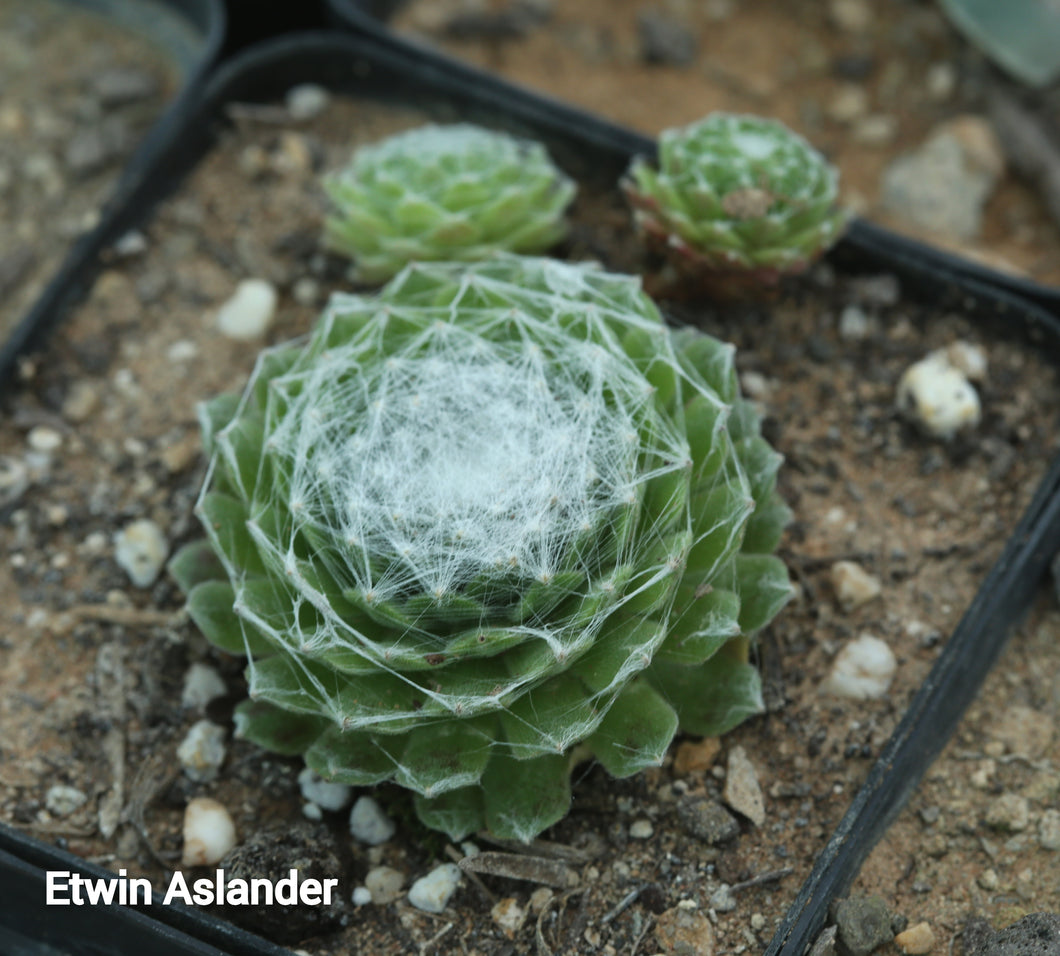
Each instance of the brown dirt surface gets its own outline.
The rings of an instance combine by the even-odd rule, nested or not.
[[[712,111],[746,112],[778,118],[803,134],[840,167],[844,202],[874,221],[1047,284],[1060,285],[1060,230],[1046,213],[1041,196],[1011,172],[1004,176],[985,207],[981,232],[975,240],[961,241],[937,231],[925,232],[893,218],[881,204],[880,178],[891,160],[921,145],[934,128],[963,114],[984,115],[993,73],[948,24],[936,4],[906,0],[890,3],[855,0],[772,2],[768,0],[715,0],[696,4],[687,0],[580,0],[576,4],[527,0],[413,0],[405,5],[392,24],[398,31],[528,87],[583,107],[649,135],[689,123]],[[695,44],[688,63],[646,62],[639,24],[644,18],[677,24]],[[1059,137],[1054,95],[1045,114]],[[676,55],[682,44],[670,41]]]
[[[763,635],[757,653],[766,679],[768,711],[719,742],[681,741],[660,768],[617,783],[591,765],[576,772],[571,815],[545,834],[578,878],[569,892],[495,876],[465,882],[444,913],[435,917],[398,902],[345,908],[337,935],[311,920],[299,925],[299,946],[312,954],[429,952],[652,953],[682,933],[711,931],[717,954],[761,950],[1002,545],[1059,445],[1056,428],[1060,391],[1054,370],[1023,344],[951,312],[933,313],[897,294],[893,278],[847,276],[823,265],[770,307],[720,307],[697,301],[672,305],[674,317],[736,342],[745,386],[762,405],[767,436],[788,457],[780,487],[797,515],[781,549],[800,594]],[[0,428],[5,496],[0,538],[0,722],[4,727],[0,818],[95,861],[150,876],[160,887],[180,857],[182,809],[193,795],[214,796],[232,812],[241,844],[301,818],[297,764],[232,739],[220,778],[197,784],[176,772],[175,748],[201,713],[180,708],[181,682],[191,662],[209,662],[226,678],[230,695],[208,711],[223,726],[244,692],[240,661],[209,648],[182,614],[176,586],[165,576],[137,590],[114,561],[113,535],[133,519],[151,518],[174,548],[200,534],[190,511],[205,471],[196,436],[194,403],[245,383],[259,347],[308,330],[330,290],[348,288],[344,264],[318,250],[323,204],[317,173],[341,164],[355,146],[424,120],[418,114],[335,100],[322,117],[308,124],[255,123],[251,109],[145,228],[146,253],[114,261],[44,354],[27,364]],[[989,693],[864,875],[858,889],[882,894],[898,915],[933,923],[941,952],[962,911],[1011,901],[1014,907],[1060,910],[1060,882],[1022,875],[1055,872],[1057,856],[1039,836],[1056,795],[1057,741],[1042,730],[1056,724],[1059,613],[1053,603],[1022,628]],[[960,338],[983,345],[989,357],[980,429],[949,444],[927,441],[899,418],[894,408],[895,383],[909,363]],[[416,825],[406,794],[385,786],[375,794],[400,827],[394,840],[371,849],[351,843],[344,813],[324,814],[330,840],[305,827],[264,863],[279,870],[312,839],[338,862],[345,901],[375,865],[393,866],[409,884],[448,857],[444,840]],[[573,238],[560,253],[635,268],[645,266],[618,198],[590,187],[575,211]],[[864,631],[885,640],[898,658],[894,684],[879,700],[854,701],[825,696],[820,688],[840,648]],[[247,276],[270,279],[280,291],[278,312],[264,342],[235,342],[217,331],[215,311]],[[764,793],[763,822],[736,814],[736,832],[712,846],[689,821],[718,805],[741,748]],[[880,580],[882,595],[852,611],[838,606],[829,571],[840,558],[856,561]],[[76,786],[89,800],[66,817],[46,809],[46,792],[55,783]],[[839,336],[839,315],[852,304],[869,320],[863,339]],[[506,898],[530,914],[521,927],[505,930],[490,914]],[[989,804],[1008,792],[1023,800],[1023,828],[1001,837],[1021,801],[1006,800],[1007,824]],[[1034,727],[1040,746],[1023,756],[1019,720]],[[998,880],[989,891],[968,887],[989,866]],[[105,837],[102,822],[127,819]]]

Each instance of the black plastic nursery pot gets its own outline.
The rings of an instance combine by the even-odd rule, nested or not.
[[[101,225],[94,249],[103,249],[132,228],[147,224],[155,206],[172,194],[210,151],[232,104],[277,101],[296,83],[318,83],[334,92],[500,127],[538,138],[571,174],[588,182],[615,183],[634,155],[653,151],[649,140],[587,114],[502,83],[479,71],[395,41],[308,33],[284,38],[247,51],[220,71],[200,99],[187,109],[179,132]],[[803,885],[767,950],[768,956],[801,956],[826,922],[828,906],[848,889],[873,846],[880,839],[952,732],[999,654],[1009,631],[1029,606],[1052,555],[1060,548],[1060,463],[1054,461],[1004,549],[946,643]],[[55,911],[45,906],[42,870],[77,866],[69,856],[5,828],[0,828],[0,886],[16,904],[0,906],[0,939],[31,940],[77,953],[219,953],[271,956],[284,951],[204,913],[175,906]],[[1060,342],[1060,319],[983,277],[973,278],[948,256],[926,254],[895,236],[857,227],[829,257],[837,270],[895,274],[910,297],[959,309],[972,321],[999,322],[1053,358]],[[88,291],[101,266],[97,256],[86,256],[58,279],[52,295],[53,309],[68,310]]]
[[[903,235],[857,216],[850,226],[848,242],[863,243],[875,250],[887,248],[891,256],[922,264],[927,270],[958,274],[980,283],[991,285],[1035,303],[1055,314],[1060,314],[1060,289],[983,265],[968,258]],[[399,36],[386,25],[403,4],[402,0],[327,0],[331,22],[353,32],[374,37],[382,44],[416,45],[416,41]],[[433,51],[424,46],[425,55],[433,55]]]
[[[140,141],[114,181],[99,220],[105,224],[109,213],[123,206],[132,190],[143,181],[156,158],[167,150],[170,139],[186,126],[187,118],[221,52],[225,36],[226,13],[223,0],[59,0],[73,8],[81,9],[122,31],[145,39],[177,70],[181,84],[167,106]],[[56,318],[66,310],[69,297],[81,294],[76,285],[84,260],[96,258],[113,239],[103,239],[99,226],[83,234],[73,244],[46,290],[17,322],[0,345],[0,384],[7,380],[19,355],[43,342]]]

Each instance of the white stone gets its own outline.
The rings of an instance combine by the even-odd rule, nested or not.
[[[305,818],[313,822],[320,822],[323,818],[323,811],[316,803],[308,802],[303,805],[302,809],[302,813]]]
[[[831,579],[834,591],[839,602],[845,609],[850,610],[869,602],[881,594],[882,588],[879,579],[867,572],[857,563],[850,561],[838,561],[831,566]]]
[[[27,443],[32,450],[43,454],[49,454],[59,449],[62,444],[62,435],[56,429],[41,425],[31,429],[27,437]]]
[[[405,882],[405,875],[392,867],[384,866],[378,866],[369,871],[365,878],[365,886],[370,894],[371,901],[379,905],[386,905],[398,899]]]
[[[299,121],[312,119],[321,114],[328,106],[330,102],[330,95],[326,89],[318,85],[306,83],[291,88],[286,95],[285,100],[287,110],[292,119]]]
[[[185,674],[181,698],[182,707],[189,709],[201,709],[207,706],[212,700],[223,696],[228,692],[224,681],[215,668],[200,662],[194,662]]]
[[[236,835],[234,823],[226,808],[215,799],[203,797],[197,797],[190,801],[185,810],[183,825],[183,841],[182,864],[187,866],[214,865],[227,855],[236,844]]]
[[[930,353],[930,357],[935,357],[963,373],[970,381],[981,382],[986,379],[988,368],[988,360],[986,352],[982,346],[959,339],[943,349]]]
[[[260,279],[246,279],[239,283],[235,292],[218,310],[216,320],[218,330],[226,337],[239,340],[249,340],[258,338],[264,334],[273,319],[277,301],[276,289],[268,281]]]
[[[358,906],[365,905],[373,901],[371,892],[365,887],[359,886],[354,889],[351,899],[354,904]]]
[[[910,366],[899,381],[896,394],[896,407],[928,435],[946,440],[950,439],[959,431],[975,427],[981,419],[981,409],[978,394],[963,372],[935,353]]]
[[[163,567],[168,553],[168,543],[162,531],[156,523],[147,519],[141,519],[132,522],[115,536],[115,559],[136,587],[145,588],[154,583]]]
[[[167,358],[173,362],[185,362],[195,358],[198,354],[198,347],[193,341],[185,339],[181,339],[169,346],[166,352]]]
[[[363,843],[374,846],[384,843],[392,837],[396,831],[396,826],[374,799],[368,796],[360,796],[353,806],[350,815],[350,831],[354,838]]]
[[[64,817],[74,812],[86,803],[88,798],[85,793],[76,787],[65,785],[52,785],[45,795],[45,806],[50,813],[58,817]]]
[[[332,811],[338,811],[347,806],[352,795],[352,788],[347,785],[324,780],[310,768],[306,767],[299,773],[298,781],[303,798],[325,810]]]
[[[863,309],[856,305],[848,305],[843,310],[839,318],[838,331],[839,337],[845,341],[860,341],[865,339],[872,333],[872,321]]]
[[[653,835],[654,831],[652,823],[646,819],[640,819],[633,822],[629,829],[629,834],[632,839],[644,840],[648,839]]]
[[[191,727],[178,747],[177,756],[185,775],[196,782],[206,782],[216,779],[226,756],[225,737],[225,729],[209,720],[199,720]]]
[[[831,672],[822,685],[822,691],[828,694],[856,699],[877,699],[885,696],[893,679],[897,666],[896,658],[886,643],[870,634],[864,633],[843,647],[833,663]]]
[[[527,912],[513,896],[499,900],[491,909],[491,917],[494,923],[511,939],[521,929],[527,918]]]
[[[735,896],[732,892],[729,884],[723,883],[711,896],[709,900],[710,907],[717,912],[721,913],[730,912],[736,908],[737,904]]]
[[[436,867],[432,872],[416,881],[409,890],[408,899],[411,905],[423,911],[438,914],[443,912],[461,880],[461,872],[455,864],[447,863]]]

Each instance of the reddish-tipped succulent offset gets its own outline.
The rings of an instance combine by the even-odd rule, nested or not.
[[[717,113],[683,128],[664,131],[659,138],[658,167],[637,157],[623,181],[623,189],[634,210],[635,222],[651,245],[663,249],[682,275],[714,274],[747,284],[775,284],[781,277],[802,271],[840,238],[849,217],[837,204],[838,171],[802,138],[779,122],[755,117]]]

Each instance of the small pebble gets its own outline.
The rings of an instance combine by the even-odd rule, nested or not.
[[[678,805],[678,816],[684,830],[690,835],[711,845],[721,844],[735,838],[739,833],[739,822],[719,803],[711,799],[701,798],[692,798]]]
[[[864,86],[850,83],[842,85],[833,97],[827,108],[827,113],[830,119],[841,124],[849,124],[861,118],[868,112],[869,106],[868,92]]]
[[[845,33],[864,33],[870,30],[874,22],[872,6],[867,0],[831,0],[828,4],[828,13],[830,21],[838,28]]]
[[[682,954],[682,956],[713,956],[715,949],[714,930],[708,917],[703,912],[679,904],[661,913],[657,918],[655,929],[656,939],[665,952]]]
[[[189,709],[201,709],[205,707],[213,700],[226,694],[227,688],[223,679],[213,667],[200,662],[194,662],[185,674],[184,679],[181,700],[182,707]]]
[[[978,394],[963,372],[934,354],[916,363],[908,368],[899,382],[896,394],[896,406],[901,412],[929,436],[949,440],[959,431],[975,427],[982,417]]]
[[[295,282],[292,288],[292,296],[299,305],[308,306],[313,306],[319,301],[321,293],[320,284],[314,279],[310,277],[302,277]]]
[[[1044,811],[1039,821],[1038,832],[1038,841],[1041,848],[1052,851],[1060,850],[1060,810],[1051,808]]]
[[[298,781],[303,799],[315,804],[324,810],[333,811],[342,810],[349,803],[352,793],[352,788],[347,785],[324,780],[310,768],[306,767],[299,774]]]
[[[737,904],[736,898],[728,884],[724,883],[710,896],[709,903],[711,908],[720,913],[730,912],[736,908]]]
[[[990,891],[995,890],[1000,886],[1000,882],[997,872],[992,868],[988,868],[979,875],[977,882],[981,888]]]
[[[735,745],[729,753],[723,799],[728,806],[748,819],[757,826],[761,826],[766,818],[764,800],[757,774],[743,747]]]
[[[114,537],[115,557],[118,564],[127,574],[136,587],[145,588],[154,583],[163,567],[168,553],[168,542],[156,523],[147,519],[140,519],[129,524]]]
[[[63,402],[61,411],[64,418],[73,423],[82,423],[89,418],[98,406],[100,397],[97,389],[92,383],[85,380],[78,380],[71,385]]]
[[[390,839],[396,831],[396,826],[374,799],[368,796],[360,796],[350,812],[350,832],[360,842],[373,846],[380,845]]]
[[[323,811],[317,804],[310,802],[302,805],[302,813],[304,818],[312,822],[320,822],[323,818]]]
[[[352,894],[352,901],[355,905],[360,906],[373,902],[373,898],[371,893],[366,887],[360,886],[355,888]]]
[[[853,896],[839,902],[835,908],[835,920],[840,951],[853,956],[866,956],[876,948],[891,941],[894,936],[891,926],[892,917],[886,902],[879,896],[862,897]]]
[[[426,912],[438,914],[443,912],[461,880],[461,872],[455,864],[447,863],[436,867],[432,872],[416,881],[409,890],[408,899],[411,905]]]
[[[970,381],[981,382],[985,380],[988,369],[988,360],[986,351],[982,346],[962,340],[957,340],[944,348],[931,353],[929,357],[935,357],[945,362],[965,375]]]
[[[194,358],[198,355],[198,348],[196,344],[190,340],[182,339],[169,346],[166,352],[167,358],[172,362],[184,362]]]
[[[844,308],[839,318],[838,331],[839,337],[845,341],[861,341],[869,337],[872,331],[872,323],[866,312],[858,306],[851,304]]]
[[[674,774],[679,777],[705,773],[710,769],[721,750],[721,743],[717,737],[708,737],[698,741],[684,741],[678,745],[673,767]]]
[[[237,843],[234,823],[226,808],[215,799],[203,797],[197,797],[190,801],[185,810],[183,826],[183,841],[182,864],[187,866],[214,865],[227,855]]]
[[[58,817],[66,817],[84,805],[88,799],[86,794],[76,787],[65,785],[52,785],[45,795],[45,806],[50,813]]]
[[[941,61],[934,64],[929,68],[926,79],[925,86],[928,97],[935,102],[943,102],[949,100],[955,91],[957,83],[957,74],[954,65],[947,61]]]
[[[285,98],[285,105],[290,116],[293,120],[300,121],[310,120],[318,116],[326,110],[330,103],[330,94],[326,89],[315,84],[299,84],[289,90]]]
[[[930,925],[926,922],[920,922],[898,934],[894,939],[894,943],[905,953],[911,956],[921,956],[930,952],[935,944],[935,935]]]
[[[505,934],[509,939],[513,939],[525,922],[527,917],[527,912],[514,897],[508,897],[501,900],[491,908],[491,917],[493,921]]]
[[[49,454],[59,449],[62,445],[62,435],[55,429],[41,425],[31,429],[27,437],[27,442],[31,450],[43,454]]]
[[[837,561],[831,567],[831,582],[837,598],[845,610],[852,610],[880,596],[882,588],[879,579],[867,572],[857,563],[850,561]]]
[[[143,254],[148,248],[147,240],[143,233],[137,230],[131,230],[121,236],[113,245],[113,252],[120,258],[130,258]]]
[[[226,754],[225,739],[225,729],[209,720],[199,720],[191,727],[178,747],[177,756],[185,774],[188,778],[197,782],[207,782],[216,779]]]
[[[369,871],[365,878],[365,887],[369,891],[371,901],[379,905],[385,905],[395,901],[400,897],[405,878],[404,874],[394,868],[386,866],[378,866]]]
[[[654,831],[652,823],[646,819],[640,819],[633,822],[629,829],[629,834],[632,839],[647,840],[653,835]]]
[[[991,803],[988,807],[984,818],[987,825],[994,829],[1006,832],[1020,832],[1027,829],[1030,821],[1028,800],[1021,795],[1013,793],[1004,793]]]
[[[246,279],[239,283],[235,292],[218,310],[216,321],[218,330],[226,337],[238,340],[249,340],[261,337],[272,323],[277,301],[277,293],[272,284],[263,279]]]
[[[861,700],[882,698],[886,695],[895,674],[897,664],[894,654],[886,643],[870,634],[864,633],[856,639],[846,644],[836,657],[829,675],[822,685],[822,691],[827,694]]]

